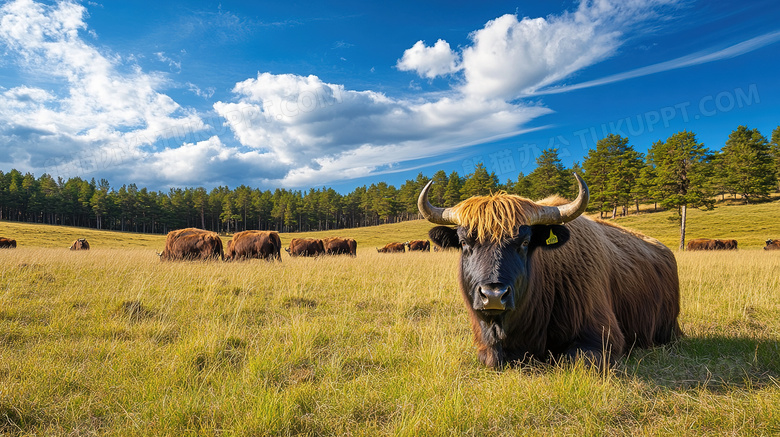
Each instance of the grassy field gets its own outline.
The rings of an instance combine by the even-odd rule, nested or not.
[[[1,222],[0,235],[19,239],[19,249],[0,251],[0,435],[110,435],[114,436],[183,435],[595,435],[777,435],[780,429],[780,253],[758,251],[767,237],[779,238],[778,203],[691,213],[689,236],[736,237],[743,251],[677,253],[682,289],[681,323],[687,337],[668,347],[634,351],[612,370],[600,373],[574,365],[490,370],[478,364],[464,307],[456,287],[457,253],[377,254],[373,247],[424,236],[430,225],[422,221],[371,228],[306,235],[344,235],[359,240],[359,257],[288,258],[277,264],[258,261],[160,263],[153,251],[162,248],[164,237]],[[656,237],[675,248],[677,227],[663,213],[624,218],[618,222]],[[84,235],[95,249],[88,252],[68,252],[70,241]]]

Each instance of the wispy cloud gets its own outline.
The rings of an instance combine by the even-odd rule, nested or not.
[[[682,68],[733,58],[751,52],[780,41],[780,31],[774,31],[730,46],[722,49],[713,49],[699,52],[668,61],[663,62],[621,73],[577,84],[553,87],[537,90],[528,95],[544,95],[561,93],[598,86]]]

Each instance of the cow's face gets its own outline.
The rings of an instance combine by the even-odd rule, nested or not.
[[[563,225],[542,225],[528,226],[519,226],[513,237],[496,242],[491,241],[479,242],[464,226],[449,230],[457,237],[462,249],[460,263],[460,282],[464,296],[478,317],[484,320],[499,318],[507,312],[522,308],[527,295],[530,274],[529,261],[532,254],[538,247],[557,248],[569,240],[569,230]]]

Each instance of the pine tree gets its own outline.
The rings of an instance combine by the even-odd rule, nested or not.
[[[765,137],[756,129],[749,129],[745,126],[740,126],[731,133],[722,152],[723,159],[720,163],[725,174],[725,182],[730,189],[741,195],[746,204],[755,199],[768,199],[769,193],[776,187],[776,168],[774,164],[769,143]]]
[[[637,204],[642,193],[637,189],[643,165],[643,156],[634,150],[633,146],[628,144],[628,139],[615,134],[611,134],[597,142],[595,150],[590,149],[583,165],[586,170],[586,178],[592,193],[592,201],[597,205],[600,212],[611,210],[613,219],[616,215],[618,206],[623,208],[623,216],[627,213],[627,204],[633,200]]]
[[[545,149],[536,160],[537,167],[528,176],[530,184],[530,193],[532,198],[544,198],[555,194],[565,196],[569,195],[570,176],[559,158],[557,149],[553,148],[551,149]]]
[[[778,180],[775,182],[779,182],[776,187],[780,187],[780,125],[773,130],[770,143],[770,148],[772,156],[774,160],[774,164],[775,172],[777,176]]]
[[[445,197],[448,185],[449,180],[446,174],[443,170],[439,170],[434,174],[433,179],[434,183],[431,187],[429,196],[431,201],[434,205],[445,205]],[[419,190],[418,193],[419,196]]]
[[[475,196],[483,196],[496,191],[498,184],[498,180],[496,176],[493,172],[489,173],[482,163],[478,163],[475,167],[474,173],[469,176],[464,183],[461,190],[461,201]]]
[[[679,249],[684,251],[687,213],[687,207],[703,207],[708,209],[712,208],[714,202],[711,198],[711,191],[708,186],[711,173],[711,168],[708,162],[710,155],[709,150],[702,144],[697,142],[695,135],[691,132],[683,131],[669,137],[665,142],[657,141],[649,152],[650,164],[653,168],[656,177],[651,192],[652,197],[660,200],[661,205],[668,208],[677,208],[679,212],[680,230],[680,242]]]
[[[461,197],[461,192],[462,182],[460,177],[457,172],[453,171],[448,178],[448,182],[444,197],[445,197],[445,201],[442,206],[450,207],[456,205],[460,201]]]

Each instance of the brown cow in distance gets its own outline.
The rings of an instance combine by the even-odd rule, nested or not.
[[[685,249],[689,251],[706,250],[738,250],[738,244],[736,240],[730,239],[708,239],[700,238],[698,239],[693,239],[688,242]]]
[[[430,241],[426,240],[412,240],[404,243],[408,251],[430,251]]]
[[[73,242],[71,246],[70,245],[70,250],[87,250],[91,249],[89,244],[85,238],[80,238]]]
[[[222,241],[217,233],[196,228],[187,228],[169,232],[167,235],[165,248],[160,255],[160,261],[187,260],[198,260],[223,259],[224,255]]]
[[[290,243],[289,247],[285,249],[290,256],[309,256],[314,257],[325,253],[323,241],[324,240],[311,238],[293,238]]]
[[[589,193],[586,183],[575,173],[580,193],[572,203],[555,196],[538,202],[504,193],[473,197],[450,208],[435,208],[428,200],[430,181],[420,193],[417,206],[424,217],[435,224],[457,226],[449,232],[462,243],[459,274],[460,289],[469,314],[480,361],[490,368],[533,360],[549,361],[583,359],[586,364],[596,365],[612,363],[633,347],[650,347],[670,342],[682,334],[677,320],[680,308],[679,282],[675,254],[657,240],[609,223],[581,216],[588,204]]]
[[[346,254],[355,257],[356,253],[357,242],[353,239],[349,238],[333,237],[329,237],[322,240],[323,242],[325,253],[329,255],[335,255]]]
[[[3,237],[0,237],[0,249],[5,248],[16,248],[17,246],[16,240]]]
[[[275,259],[281,261],[281,241],[278,232],[271,231],[248,230],[234,234],[232,239],[228,241],[225,253],[225,260],[229,261],[237,259],[245,259],[252,258],[265,259],[270,261]]]
[[[767,239],[765,243],[766,243],[764,250],[780,250],[780,240]]]
[[[394,243],[389,243],[385,245],[385,246],[381,248],[377,248],[377,253],[394,253],[405,252],[405,244],[398,242],[392,242]]]
[[[723,240],[719,239],[715,241],[717,242],[716,243],[721,250],[736,250],[738,249],[738,245],[737,240],[731,239],[725,239]]]

